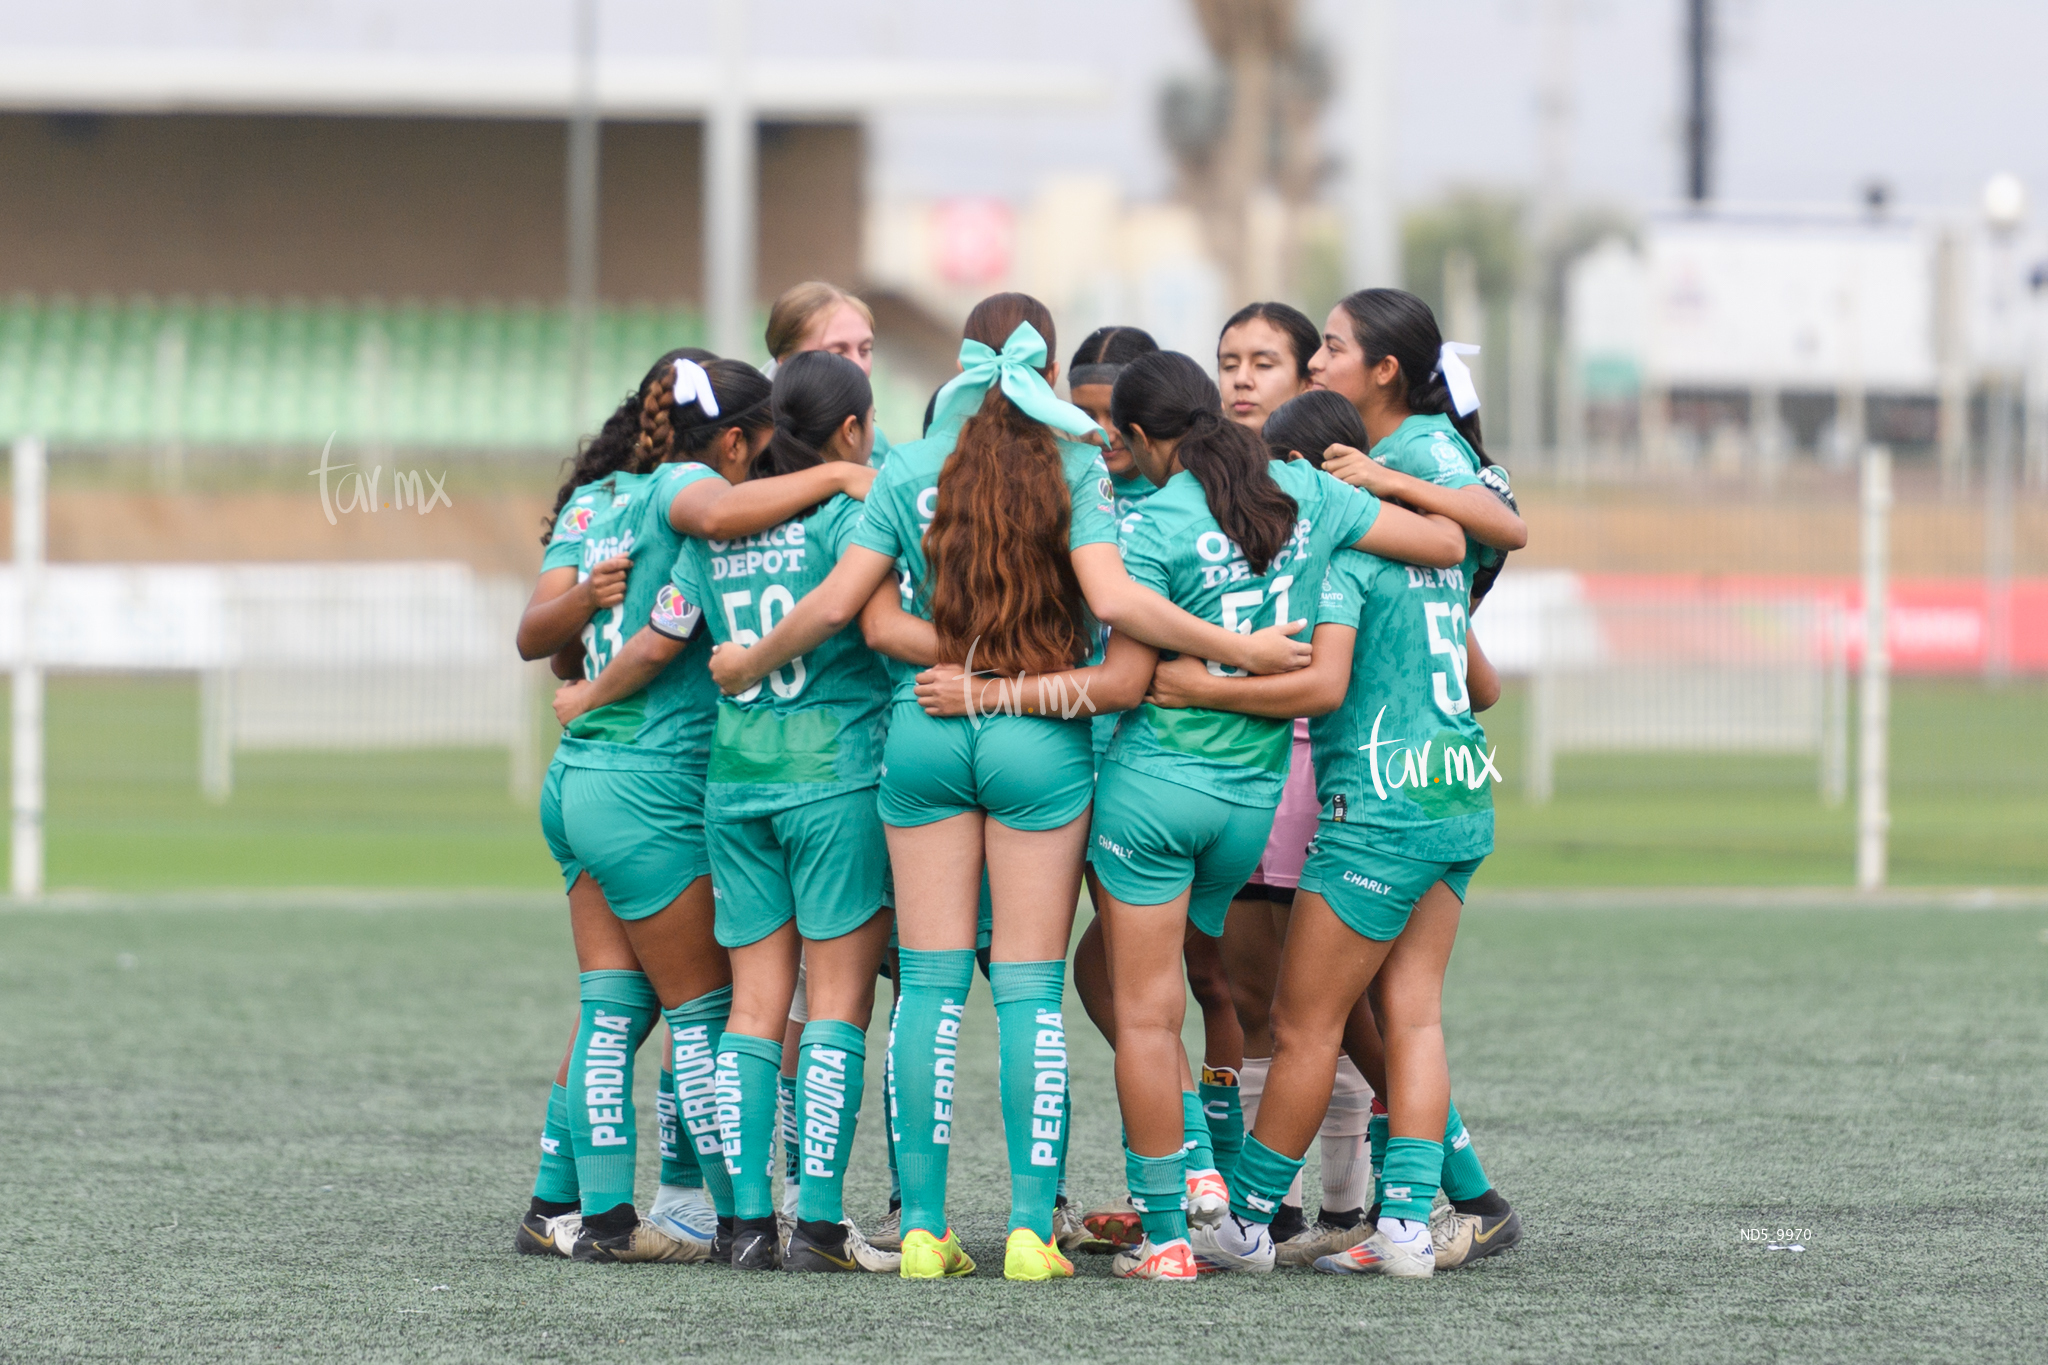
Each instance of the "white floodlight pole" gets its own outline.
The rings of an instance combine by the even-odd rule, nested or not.
[[[1339,28],[1339,64],[1344,124],[1348,131],[1342,198],[1345,216],[1344,285],[1347,290],[1401,284],[1395,197],[1394,151],[1397,115],[1394,95],[1395,65],[1392,0],[1353,0]]]
[[[575,0],[574,20],[573,89],[566,164],[566,233],[570,366],[570,430],[581,431],[585,423],[591,388],[599,265],[600,131],[596,87],[598,0]]]
[[[12,756],[11,891],[20,901],[40,898],[44,885],[43,834],[44,795],[43,728],[44,699],[43,676],[36,650],[36,629],[45,555],[45,523],[46,450],[41,438],[24,436],[14,442],[12,456],[13,534],[18,610],[17,656],[11,686]]]
[[[755,118],[750,99],[747,69],[747,0],[714,0],[715,49],[718,56],[718,80],[705,130],[704,183],[705,240],[704,285],[710,348],[722,356],[745,358],[753,351],[751,334],[756,272],[757,162]]]
[[[1867,444],[1861,455],[1861,570],[1864,620],[1859,702],[1858,789],[1856,878],[1860,891],[1880,890],[1887,880],[1889,656],[1888,645],[1888,533],[1892,493],[1889,449]]]
[[[2013,565],[2014,432],[2011,368],[2015,298],[2013,239],[2025,218],[2026,198],[2023,183],[2009,173],[1993,176],[1983,191],[1983,209],[1993,242],[1990,265],[1992,274],[1993,362],[1986,387],[1989,422],[1985,486],[1985,678],[1995,685],[2006,681],[2011,671],[2011,585]]]

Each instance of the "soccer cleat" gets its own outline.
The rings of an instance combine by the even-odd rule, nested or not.
[[[1431,1222],[1431,1238],[1436,1270],[1451,1270],[1514,1248],[1521,1241],[1522,1230],[1518,1214],[1511,1208],[1503,1215],[1468,1214],[1448,1207],[1438,1212]]]
[[[1359,1214],[1356,1222],[1346,1224],[1323,1213],[1315,1224],[1276,1247],[1277,1263],[1284,1266],[1312,1266],[1319,1259],[1346,1251],[1366,1239],[1375,1228]]]
[[[705,1191],[700,1188],[689,1188],[663,1185],[644,1221],[674,1240],[701,1243],[708,1257],[718,1231],[715,1209]]]
[[[782,1247],[782,1269],[787,1272],[858,1272],[862,1268],[850,1250],[843,1225],[837,1237],[826,1241],[814,1239],[800,1226],[795,1228],[788,1242]]]
[[[1049,1244],[1043,1241],[1030,1229],[1020,1227],[1010,1233],[1006,1246],[1004,1277],[1009,1280],[1035,1282],[1071,1277],[1075,1274],[1073,1265],[1059,1250],[1056,1242]]]
[[[1191,1227],[1199,1226],[1206,1227],[1216,1225],[1229,1209],[1229,1191],[1221,1174],[1213,1169],[1188,1172],[1186,1176],[1186,1216]]]
[[[1064,1255],[1078,1251],[1105,1252],[1113,1249],[1110,1244],[1098,1238],[1087,1227],[1073,1204],[1069,1202],[1055,1205],[1053,1222],[1054,1243]]]
[[[1314,1262],[1314,1268],[1321,1272],[1340,1275],[1381,1274],[1396,1278],[1429,1278],[1435,1269],[1433,1259],[1394,1242],[1380,1231],[1374,1229],[1364,1241],[1340,1253],[1325,1256]]]
[[[551,1217],[529,1211],[522,1219],[515,1236],[515,1250],[518,1254],[557,1257],[568,1257],[581,1224],[581,1213],[576,1211]]]
[[[726,1264],[730,1262],[733,1243],[737,1228],[737,1219],[729,1216],[719,1216],[716,1220],[716,1233],[712,1242],[710,1260],[720,1264]]]
[[[901,1278],[931,1280],[969,1275],[975,1271],[976,1264],[963,1248],[955,1232],[949,1228],[942,1240],[924,1229],[914,1229],[904,1236],[900,1255],[899,1274]]]
[[[710,1245],[704,1242],[677,1240],[642,1219],[626,1232],[614,1234],[599,1234],[586,1227],[579,1229],[569,1254],[572,1260],[603,1263],[694,1263],[709,1259]]]
[[[847,1230],[846,1249],[864,1272],[899,1274],[902,1258],[899,1250],[884,1250],[874,1245],[851,1220],[844,1220],[843,1225]]]
[[[1273,1271],[1275,1264],[1275,1251],[1268,1231],[1263,1225],[1245,1223],[1233,1217],[1212,1227],[1190,1229],[1190,1242],[1198,1273],[1211,1274],[1224,1272],[1263,1273]]]
[[[883,1220],[877,1222],[874,1233],[866,1234],[865,1240],[876,1249],[887,1252],[900,1252],[902,1243],[901,1220],[901,1204],[897,1203],[888,1209]]]
[[[730,1264],[737,1269],[773,1271],[780,1269],[782,1264],[782,1251],[775,1225],[770,1218],[740,1220],[734,1235]]]
[[[1110,1248],[1122,1248],[1135,1247],[1144,1240],[1141,1216],[1126,1196],[1109,1205],[1089,1212],[1082,1220],[1086,1228]]]
[[[1157,1247],[1147,1238],[1137,1246],[1118,1252],[1112,1263],[1112,1272],[1116,1277],[1171,1281],[1193,1283],[1198,1277],[1198,1267],[1190,1242],[1177,1238]]]
[[[786,1250],[790,1242],[796,1226],[797,1221],[794,1215],[778,1212],[775,1217],[778,1244]]]

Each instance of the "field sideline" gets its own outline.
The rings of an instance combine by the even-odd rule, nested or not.
[[[0,1193],[25,1219],[0,1248],[0,1359],[269,1358],[667,1360],[1304,1360],[2009,1360],[2032,1356],[2048,1327],[2039,1134],[2048,1124],[2048,909],[1484,908],[1470,911],[1448,993],[1448,1022],[1460,1103],[1495,1182],[1522,1209],[1530,1231],[1522,1251],[1421,1285],[1282,1274],[1174,1288],[1114,1283],[1095,1257],[1072,1284],[1013,1286],[999,1279],[1004,1197],[991,1013],[982,987],[969,1021],[954,1181],[956,1222],[985,1269],[972,1280],[938,1285],[739,1276],[716,1268],[599,1267],[513,1258],[509,1232],[526,1193],[545,1085],[570,1025],[574,983],[563,916],[522,896],[383,909],[104,910],[0,915]],[[1112,1195],[1120,1173],[1107,1051],[1070,1001],[1076,1084],[1073,1185],[1084,1202]],[[872,1218],[886,1191],[878,1135],[882,1030],[877,1026],[848,1207]],[[644,1095],[643,1203],[652,1180],[651,1099]],[[1806,1250],[1773,1252],[1747,1235],[1783,1229]]]

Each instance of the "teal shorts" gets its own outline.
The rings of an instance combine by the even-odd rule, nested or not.
[[[1415,860],[1371,846],[1357,829],[1321,822],[1300,875],[1299,889],[1320,894],[1345,925],[1366,938],[1384,942],[1396,938],[1404,928],[1417,901],[1440,880],[1463,902],[1470,880],[1484,859],[1484,855],[1454,862]]]
[[[1062,827],[1084,814],[1093,796],[1094,774],[1089,725],[1035,717],[933,718],[913,701],[897,701],[893,708],[884,755],[880,792],[881,819],[888,825],[913,828],[979,809],[1007,827],[1028,832]]]
[[[1241,805],[1106,760],[1097,786],[1088,857],[1106,892],[1129,905],[1161,905],[1190,890],[1189,921],[1205,935],[1220,936],[1231,899],[1261,861],[1271,831],[1275,807]]]
[[[556,762],[550,766],[542,789],[540,807],[542,830],[569,888],[587,870],[600,887],[614,915],[625,920],[643,919],[669,906],[694,880],[711,872],[704,836],[704,778],[674,771],[618,770],[571,766]]]
[[[841,937],[863,925],[890,900],[887,849],[874,791],[865,789],[800,805],[761,817],[713,819],[709,841],[716,911],[714,929],[718,943],[730,949],[760,941],[794,918],[802,938],[817,942]]]

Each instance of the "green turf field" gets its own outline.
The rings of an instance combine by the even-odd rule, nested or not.
[[[49,687],[48,876],[51,886],[136,890],[236,886],[513,886],[541,888],[556,884],[531,805],[510,798],[503,753],[478,751],[351,755],[241,755],[232,800],[213,808],[197,792],[197,691],[189,681],[59,677]],[[1501,751],[1498,851],[1482,876],[1490,887],[1847,884],[1852,869],[1853,811],[1821,804],[1812,760],[1746,757],[1566,756],[1559,761],[1557,799],[1532,807],[1521,796],[1521,695],[1513,690],[1486,722]],[[1901,681],[1894,706],[1893,880],[1908,885],[2041,885],[2048,875],[2048,687],[2037,682],[1993,692],[1976,683]]]
[[[449,909],[23,912],[0,915],[0,1194],[22,1220],[0,1246],[0,1357],[30,1359],[1085,1360],[2036,1360],[2048,1321],[2048,1186],[2041,1181],[2040,1136],[2048,1120],[2048,910],[1472,910],[1453,970],[1446,1011],[1458,1097],[1491,1174],[1528,1221],[1523,1250],[1425,1284],[1345,1281],[1298,1271],[1179,1287],[1119,1284],[1091,1257],[1073,1284],[1010,1286],[999,1277],[1005,1187],[994,1098],[993,1018],[978,988],[963,1065],[953,1213],[984,1273],[941,1285],[750,1276],[712,1267],[598,1267],[512,1257],[509,1234],[529,1186],[543,1097],[572,1016],[573,978],[563,915],[526,903]],[[1111,1196],[1119,1174],[1107,1055],[1070,1001],[1076,1087],[1073,1174],[1083,1200]],[[857,1219],[881,1206],[878,1028],[849,1202]]]

